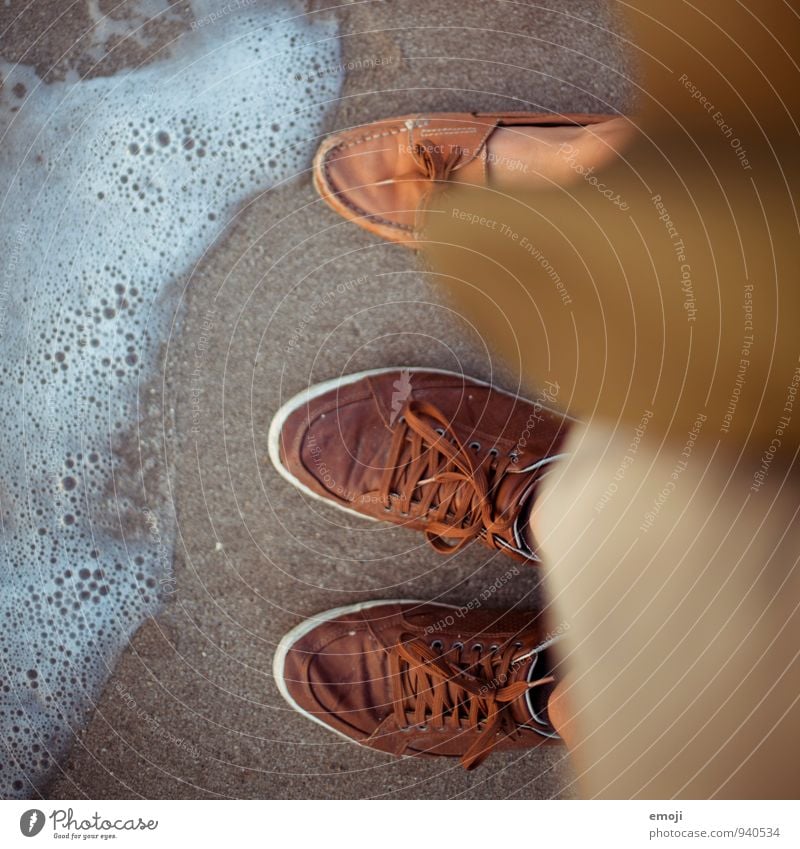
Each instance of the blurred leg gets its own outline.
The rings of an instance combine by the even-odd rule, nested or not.
[[[618,798],[795,797],[800,787],[800,771],[795,754],[800,727],[800,580],[797,567],[800,538],[798,487],[775,463],[754,492],[754,465],[716,450],[714,444],[697,444],[676,482],[673,476],[684,444],[645,437],[620,478],[620,462],[629,451],[630,433],[594,426],[577,428],[567,442],[572,456],[548,478],[531,520],[545,558],[546,580],[557,620],[566,625],[564,657],[571,683],[553,703],[554,723],[563,729],[585,795]]]

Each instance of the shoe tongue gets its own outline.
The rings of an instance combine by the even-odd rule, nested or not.
[[[513,660],[505,677],[501,680],[495,679],[498,690],[502,690],[512,685],[527,682],[537,664],[537,656],[530,657],[528,653],[524,651],[518,658]],[[516,724],[528,724],[532,717],[527,704],[526,695],[524,691],[511,702],[505,702],[500,705],[501,709],[510,712]]]
[[[529,688],[507,705],[516,724],[521,725],[532,725],[538,727],[549,724],[547,713],[547,704],[550,694],[556,685],[554,682]],[[543,652],[539,652],[534,655],[512,663],[508,684],[521,681],[528,682],[533,682],[550,675],[550,670],[546,668],[545,658]]]
[[[520,661],[513,661],[510,668],[510,673],[504,686],[528,680],[529,676],[536,664],[536,656],[532,657],[526,657]],[[532,719],[525,691],[512,702],[508,702],[503,709],[511,711],[511,715],[517,725],[527,725]]]
[[[516,515],[522,502],[526,500],[528,496],[534,488],[533,484],[536,476],[536,471],[526,470],[522,458],[516,463],[511,463],[503,475],[499,485],[493,491],[492,498],[496,507],[496,512],[498,516]],[[508,541],[513,541],[513,531],[509,531]],[[428,451],[432,448],[425,443],[423,451]],[[452,470],[455,466],[447,465],[446,470]]]
[[[524,536],[517,520],[530,501],[535,487],[535,472],[525,472],[513,473],[513,465],[504,477],[496,491],[494,500],[496,507],[496,516],[501,517],[514,516],[514,521],[508,529],[500,535],[510,544],[517,548],[525,550],[527,546]]]

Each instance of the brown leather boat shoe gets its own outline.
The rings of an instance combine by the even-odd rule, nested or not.
[[[538,619],[531,614],[465,608],[415,601],[375,601],[327,611],[300,624],[281,640],[272,665],[279,690],[292,708],[348,740],[393,755],[459,757],[466,770],[477,766],[494,750],[520,750],[559,740],[547,714],[547,701],[555,685],[552,639],[545,638]]]
[[[423,532],[432,546],[441,553],[454,553],[474,539],[525,562],[538,561],[528,529],[528,517],[540,481],[560,456],[560,447],[573,420],[549,408],[559,388],[553,383],[534,402],[457,373],[425,369],[379,369],[350,375],[311,387],[284,404],[273,418],[269,434],[269,456],[280,474],[306,494],[363,517],[392,522]]]
[[[436,185],[454,180],[485,186],[492,183],[492,166],[519,168],[525,166],[524,158],[505,164],[506,155],[490,153],[490,141],[497,130],[503,127],[535,127],[574,130],[592,124],[599,124],[618,117],[613,115],[512,113],[435,113],[403,116],[379,121],[333,134],[323,142],[316,155],[313,166],[314,183],[320,195],[336,212],[383,238],[416,247],[419,225],[419,211],[424,208],[431,191]],[[555,143],[545,155],[545,160],[556,160],[561,145]],[[566,132],[562,143],[571,143],[574,137]],[[538,169],[543,173],[549,169],[540,165]]]

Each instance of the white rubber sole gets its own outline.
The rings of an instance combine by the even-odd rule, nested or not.
[[[271,422],[268,434],[268,451],[271,462],[281,476],[306,495],[316,500],[331,504],[343,511],[363,519],[378,521],[377,519],[345,506],[333,499],[317,493],[302,482],[285,467],[280,458],[280,440],[284,424],[290,415],[311,400],[332,390],[340,389],[368,377],[405,370],[411,373],[422,372],[451,376],[461,379],[469,380],[477,385],[491,388],[510,397],[533,403],[528,399],[475,378],[469,378],[462,374],[448,370],[431,368],[414,368],[390,367],[362,371],[321,382],[305,389],[284,403],[276,412]],[[559,415],[565,414],[541,404],[541,408]],[[578,421],[572,417],[564,416],[572,421]]]
[[[315,715],[300,707],[290,694],[285,682],[285,663],[287,655],[297,641],[321,624],[347,614],[355,613],[386,604],[421,605],[431,605],[430,601],[402,599],[400,600],[384,600],[365,602],[331,609],[302,622],[286,633],[277,646],[273,660],[273,675],[279,691],[286,702],[296,711],[317,724],[350,742],[360,746],[362,744],[328,724]],[[437,606],[458,610],[458,606],[434,602]]]

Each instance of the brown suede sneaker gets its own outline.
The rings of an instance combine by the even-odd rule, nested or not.
[[[415,247],[420,213],[432,188],[453,178],[476,185],[487,185],[490,181],[491,156],[489,152],[489,139],[499,127],[580,127],[614,119],[614,115],[513,113],[431,113],[423,115],[408,115],[379,121],[333,134],[324,141],[316,154],[313,166],[314,183],[321,197],[339,214],[383,238]]]
[[[280,474],[303,492],[363,517],[391,522],[422,531],[433,547],[441,553],[453,553],[474,539],[523,561],[539,560],[528,540],[528,518],[537,486],[557,458],[572,419],[548,408],[559,388],[552,383],[535,403],[476,380],[452,372],[422,369],[379,369],[354,374],[313,386],[284,404],[273,418],[269,434],[269,455]]]
[[[375,601],[327,611],[302,623],[282,638],[274,659],[274,676],[282,695],[295,710],[353,742],[394,755],[459,757],[466,770],[477,766],[494,750],[520,750],[559,740],[547,716],[547,701],[555,685],[552,645],[556,640],[544,638],[538,619],[533,614],[475,609],[415,601]]]

